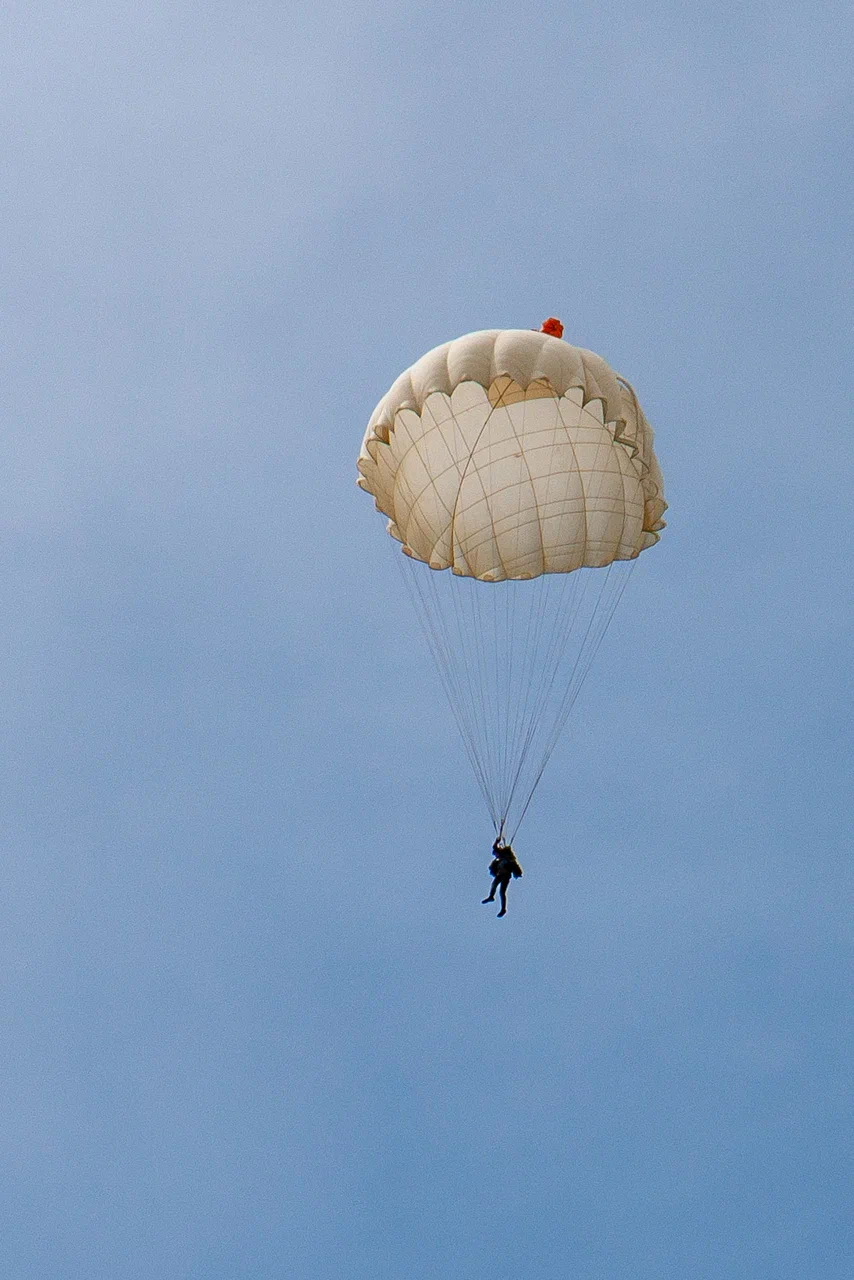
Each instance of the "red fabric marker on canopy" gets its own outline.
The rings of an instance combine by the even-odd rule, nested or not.
[[[564,330],[564,326],[558,318],[550,317],[543,322],[540,332],[553,336],[557,338],[562,338]]]

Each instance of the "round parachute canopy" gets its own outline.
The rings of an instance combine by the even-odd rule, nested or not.
[[[617,562],[631,563],[658,539],[666,506],[651,430],[631,386],[598,355],[560,340],[561,323],[552,316],[542,330],[486,330],[465,335],[426,354],[398,378],[370,417],[358,462],[359,486],[371,493],[413,567],[407,581],[496,829],[505,832],[519,824],[626,583]],[[601,570],[592,588],[587,570]],[[453,574],[430,574],[423,566]]]

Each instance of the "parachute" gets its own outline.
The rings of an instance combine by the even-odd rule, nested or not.
[[[515,836],[641,551],[657,543],[666,506],[651,430],[631,386],[599,356],[561,340],[561,323],[552,317],[540,330],[487,330],[468,334],[427,353],[395,381],[370,418],[358,461],[359,485],[371,494],[406,556],[398,558],[473,769],[498,835]]]

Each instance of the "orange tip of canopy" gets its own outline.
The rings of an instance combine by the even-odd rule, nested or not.
[[[557,338],[563,337],[564,327],[560,320],[554,317],[550,317],[543,322],[540,332],[548,334]]]

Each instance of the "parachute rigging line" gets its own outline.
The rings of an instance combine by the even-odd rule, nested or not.
[[[634,568],[634,561],[618,562],[603,570],[585,569],[562,575],[542,575],[534,581],[486,583],[430,569],[398,552],[396,557],[479,788],[497,834],[516,835],[572,711]]]

